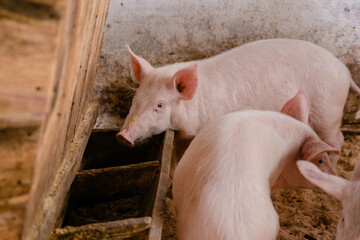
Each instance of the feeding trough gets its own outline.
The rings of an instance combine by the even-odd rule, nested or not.
[[[160,240],[163,221],[162,216],[165,197],[169,184],[169,177],[174,135],[174,131],[169,130],[165,133],[155,137],[139,147],[130,148],[120,145],[116,142],[114,130],[97,130],[92,133],[83,157],[83,170],[78,171],[69,191],[68,196],[65,200],[63,209],[57,219],[57,228],[52,231],[51,239],[145,239]]]

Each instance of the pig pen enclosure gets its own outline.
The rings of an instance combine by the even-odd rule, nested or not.
[[[359,0],[329,1],[266,0],[216,1],[117,0],[97,1],[46,0],[10,1],[0,2],[0,31],[6,32],[0,40],[3,57],[0,61],[0,80],[4,83],[0,93],[0,156],[5,156],[4,166],[0,166],[0,239],[159,239],[176,239],[176,220],[169,180],[170,162],[172,155],[174,132],[170,130],[152,138],[133,148],[123,146],[115,140],[116,131],[120,129],[129,110],[136,85],[131,80],[129,70],[129,58],[124,45],[128,44],[135,53],[149,61],[155,67],[177,62],[203,59],[252,41],[274,38],[290,38],[310,41],[328,50],[342,61],[349,69],[355,82],[360,86],[360,4]],[[273,189],[272,196],[274,205],[280,217],[280,230],[278,239],[334,239],[338,220],[341,213],[341,206],[339,202],[319,189]],[[345,139],[337,166],[338,175],[349,178],[360,155],[360,120],[355,119],[355,114],[360,108],[360,98],[350,90],[344,111],[342,130]],[[28,89],[17,88],[25,79]],[[3,81],[11,75],[14,81]],[[22,66],[26,66],[22,72],[17,70]]]
[[[136,3],[128,1],[111,1],[104,36],[104,41],[100,56],[100,64],[94,88],[94,95],[101,104],[95,128],[112,127],[121,127],[131,105],[131,97],[134,93],[129,87],[134,87],[129,74],[129,59],[124,45],[129,44],[133,51],[147,60],[155,67],[177,62],[201,59],[212,56],[242,44],[261,39],[276,38],[290,38],[307,40],[323,47],[331,52],[349,68],[355,82],[360,85],[360,3],[356,1],[329,1],[323,0],[314,2],[302,1],[231,1],[223,0],[221,1],[137,1]],[[274,205],[280,217],[281,230],[278,239],[334,239],[338,220],[341,214],[341,205],[337,200],[318,189],[273,189],[272,194]],[[353,117],[359,108],[360,99],[350,90],[344,113],[342,130],[345,138],[337,168],[338,174],[348,179],[360,155],[360,139],[359,132],[360,122]],[[170,190],[167,196],[162,239],[176,239],[176,219]]]

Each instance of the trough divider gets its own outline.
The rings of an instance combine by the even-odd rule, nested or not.
[[[94,203],[104,201],[111,201],[121,197],[131,196],[142,192],[146,192],[153,182],[154,182],[159,165],[159,161],[151,161],[142,163],[113,167],[83,170],[78,172],[72,185],[71,190],[71,194],[75,204],[76,205],[86,202]]]
[[[168,129],[164,136],[162,145],[155,157],[154,161],[148,161],[140,163],[110,167],[79,170],[74,178],[71,188],[68,193],[61,213],[57,220],[56,228],[52,231],[51,240],[76,239],[122,239],[141,240],[145,239],[154,240],[160,240],[163,223],[163,212],[165,209],[165,197],[168,190],[171,164],[173,149],[174,131]],[[139,196],[138,207],[138,213],[132,217],[113,221],[104,221],[96,215],[83,216],[81,212],[83,208],[93,208],[95,205],[135,196]],[[70,221],[68,226],[61,228],[62,222],[68,222],[66,214],[70,216],[84,217],[84,222],[78,226]],[[65,212],[66,206],[70,211]],[[96,216],[92,221],[91,216]],[[75,209],[81,209],[76,213]]]
[[[154,207],[152,213],[152,220],[150,229],[149,234],[149,240],[160,240],[161,238],[163,222],[163,213],[165,209],[165,199],[169,184],[171,163],[173,150],[174,134],[175,132],[172,130],[167,130],[165,134],[162,152],[161,163],[161,167],[158,185],[155,200]]]

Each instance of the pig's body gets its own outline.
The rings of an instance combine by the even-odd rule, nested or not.
[[[142,139],[161,132],[169,128],[180,131],[184,135],[194,137],[205,123],[227,113],[247,109],[258,109],[279,111],[283,104],[300,90],[304,92],[308,99],[311,106],[309,123],[321,139],[340,150],[343,140],[343,136],[339,129],[341,124],[343,109],[352,80],[349,70],[336,58],[326,50],[311,43],[299,40],[277,39],[258,41],[244,45],[208,59],[197,61],[173,64],[158,68],[153,68],[143,59],[135,55],[130,51],[133,67],[133,72],[140,84],[128,116],[121,131],[117,136],[132,144],[137,139]],[[167,109],[166,115],[160,117],[150,113],[158,101],[164,103]],[[183,75],[186,85],[177,85],[179,73],[184,69],[188,71]],[[188,90],[183,95],[182,89]],[[333,159],[333,167],[337,159]],[[357,88],[354,83],[352,87]]]
[[[314,131],[307,125],[284,114],[267,111],[261,111],[247,110],[228,114],[204,126],[189,146],[176,169],[173,182],[173,194],[177,215],[177,232],[179,240],[201,239],[206,240],[272,240],[276,239],[279,227],[278,216],[272,204],[270,196],[270,190],[282,175],[284,171],[292,172],[289,179],[285,176],[282,180],[288,186],[310,186],[298,171],[294,172],[295,163],[299,156],[319,155],[319,148],[310,150],[306,147],[304,142],[308,141],[313,143],[320,140]],[[305,154],[300,151],[311,151]]]
[[[231,112],[247,109],[270,110],[279,111],[285,102],[292,97],[300,90],[304,92],[309,100],[311,106],[310,121],[315,131],[328,143],[338,146],[337,141],[342,118],[343,109],[352,79],[349,70],[336,58],[327,51],[311,43],[297,40],[288,40],[274,39],[254,42],[202,61],[184,63],[167,66],[156,69],[161,73],[171,76],[180,69],[195,63],[198,65],[198,85],[196,93],[191,101],[183,101],[179,103],[178,111],[173,112],[171,127],[184,132],[188,135],[195,136],[203,125],[216,117]]]

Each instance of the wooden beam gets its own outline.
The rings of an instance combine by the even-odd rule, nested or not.
[[[56,55],[55,47],[56,47],[59,28],[63,15],[63,0],[54,0],[46,2],[38,3],[27,1],[16,1],[2,0],[0,3],[0,34],[1,38],[0,51],[0,81],[1,85],[0,90],[0,129],[5,128],[39,126],[46,113],[46,109],[51,91],[50,85],[51,79],[51,74],[55,63]],[[40,121],[33,121],[33,119],[40,119]]]
[[[165,202],[165,198],[169,185],[169,179],[173,149],[174,134],[174,130],[166,130],[163,146],[161,168],[158,186],[155,200],[154,207],[152,214],[152,220],[151,227],[149,233],[149,240],[161,240],[161,236],[163,223],[163,213]]]
[[[62,205],[69,189],[75,177],[77,172],[81,165],[81,160],[89,137],[92,129],[95,123],[98,112],[98,105],[95,103],[90,103],[87,109],[87,111],[82,121],[75,134],[69,150],[65,156],[61,166],[57,170],[53,183],[44,198],[44,204],[37,209],[35,221],[40,224],[36,225],[32,225],[32,229],[27,229],[27,234],[23,236],[24,239],[47,239],[56,222],[56,218],[62,209]]]
[[[95,239],[99,240],[104,239],[109,239],[118,240],[131,238],[138,237],[137,239],[146,239],[145,237],[151,223],[151,217],[143,217],[139,218],[132,218],[124,220],[102,223],[98,223],[85,225],[78,227],[67,227],[53,230],[51,237],[51,240],[63,240],[68,239],[70,240],[75,239],[79,240],[84,239]]]
[[[51,91],[45,118],[41,126],[41,132],[39,140],[39,149],[35,166],[29,202],[27,207],[22,239],[48,239],[55,223],[55,219],[65,196],[80,166],[82,155],[94,121],[87,122],[84,126],[89,112],[88,106],[92,101],[92,89],[96,73],[104,27],[108,10],[109,0],[62,0],[65,13],[61,20],[58,43],[56,50],[56,62],[49,84]],[[87,127],[91,128],[85,131]],[[82,131],[83,135],[79,135]]]
[[[9,117],[0,119],[0,129],[10,128],[14,128],[33,127],[39,127],[44,117],[42,116],[26,116],[24,117]]]
[[[152,161],[143,163],[124,166],[97,169],[85,170],[79,172],[76,177],[71,187],[71,201],[76,205],[86,205],[92,203],[115,200],[122,197],[132,196],[138,194],[148,191],[151,186],[153,185],[159,165],[159,161]]]
[[[348,125],[344,125],[339,129],[345,134],[360,134],[360,127],[359,125],[355,125],[347,124]]]

